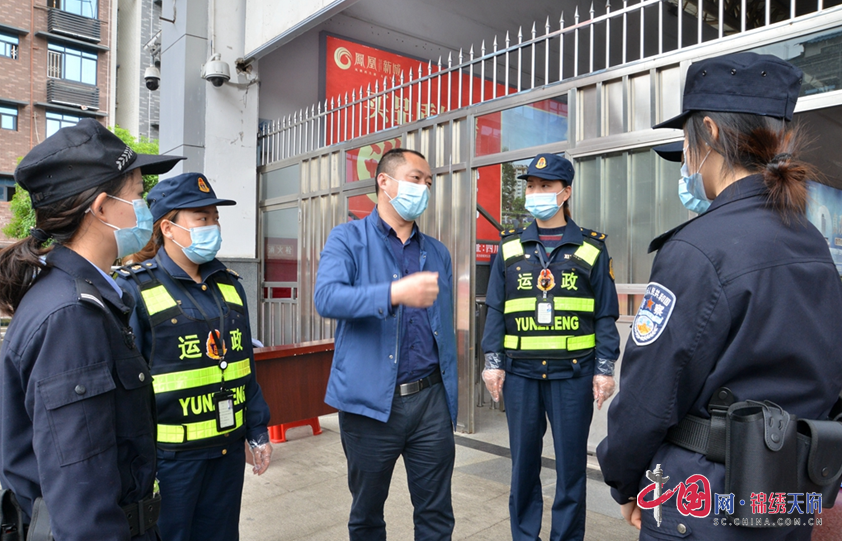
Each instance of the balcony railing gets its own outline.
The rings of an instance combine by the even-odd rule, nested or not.
[[[99,90],[97,87],[73,82],[60,79],[48,79],[47,84],[47,101],[50,103],[78,107],[84,110],[90,109],[99,110]]]
[[[592,3],[587,19],[583,19],[576,8],[571,26],[564,13],[554,25],[547,16],[542,35],[535,22],[526,35],[520,27],[514,37],[507,32],[503,41],[494,36],[490,48],[484,39],[478,48],[471,45],[466,55],[464,48],[442,60],[420,63],[404,77],[404,73],[329,99],[262,125],[258,134],[258,165],[262,166],[349,140],[438,114],[631,63],[742,33],[787,24],[794,20],[826,10],[822,0],[807,6],[792,0],[788,6],[762,0],[641,0],[635,3],[623,0],[621,9],[615,10],[609,0],[599,14]]]
[[[101,39],[101,24],[99,20],[85,17],[74,14],[58,9],[50,9],[48,12],[48,32],[58,34],[98,43]]]

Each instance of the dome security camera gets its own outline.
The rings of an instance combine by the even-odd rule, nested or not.
[[[202,73],[202,77],[211,83],[214,87],[220,87],[226,82],[230,80],[230,69],[227,63],[221,60],[221,55],[217,53],[211,56],[207,63],[203,66]]]
[[[154,91],[159,88],[160,80],[160,72],[158,68],[154,66],[150,66],[145,69],[144,77],[146,86],[150,91]]]

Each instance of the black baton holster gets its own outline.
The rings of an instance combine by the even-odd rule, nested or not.
[[[769,493],[780,493],[789,494],[798,491],[796,428],[796,419],[771,401],[747,401],[733,404],[728,410],[726,422],[725,492],[734,494],[736,502],[744,501],[746,505],[735,505],[731,517],[735,524],[739,518],[741,525],[761,527],[767,518],[773,525],[779,516],[775,513],[760,513],[759,509],[767,509],[766,498]],[[757,505],[751,505],[753,494],[762,494],[762,501]]]
[[[692,451],[704,454],[708,460],[725,464],[725,492],[735,494],[734,512],[731,516],[733,524],[751,527],[774,526],[781,514],[759,513],[763,505],[752,507],[752,493],[767,497],[771,493],[822,493],[822,508],[834,507],[842,474],[842,397],[835,405],[828,420],[814,420],[798,419],[771,401],[754,401],[736,402],[730,390],[724,387],[715,392],[709,404],[710,419],[687,415],[679,424],[668,431],[666,441]]]

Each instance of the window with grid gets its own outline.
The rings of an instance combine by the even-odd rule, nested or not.
[[[97,0],[48,0],[47,5],[50,7],[85,17],[97,19]]]
[[[48,47],[48,77],[69,80],[92,85],[96,85],[97,60],[97,54],[50,43]]]
[[[48,138],[62,128],[76,125],[81,119],[80,117],[59,113],[50,112],[49,111],[45,113],[46,119],[46,133]]]
[[[5,107],[0,106],[0,129],[10,130],[15,131],[17,130],[17,125],[18,109]]]
[[[19,38],[16,36],[3,33],[0,33],[0,56],[17,60],[18,56]]]

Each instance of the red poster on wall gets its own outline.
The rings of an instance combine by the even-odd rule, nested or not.
[[[328,145],[440,113],[470,103],[478,103],[482,96],[490,97],[496,84],[496,96],[507,94],[506,86],[458,72],[432,78],[371,99],[329,115],[327,123]],[[411,74],[415,78],[437,73],[439,68],[412,58],[332,36],[326,36],[326,51],[325,96],[329,105],[337,107],[353,97],[359,99],[362,95],[372,95],[386,88],[392,88],[394,82],[399,86],[402,75],[405,83],[409,82]],[[402,146],[400,137],[346,152],[346,181],[354,181],[372,178],[380,157],[390,149]],[[499,221],[501,213],[500,168],[485,167],[481,181],[484,189],[478,191],[478,204]],[[500,112],[477,118],[478,141],[482,141],[483,147],[481,155],[500,152]],[[495,227],[477,212],[477,238],[485,240],[499,239],[499,234]],[[477,261],[488,262],[490,248],[484,247],[477,249]]]

